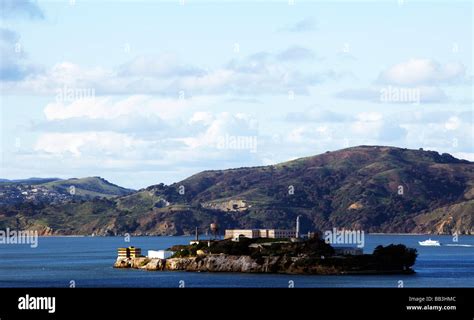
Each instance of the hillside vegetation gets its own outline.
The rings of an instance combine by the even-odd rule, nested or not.
[[[67,203],[39,205],[23,204],[0,208],[0,227],[15,226],[26,228],[44,227],[52,234],[98,234],[105,235],[129,233],[163,235],[192,234],[197,226],[204,233],[211,222],[218,222],[221,228],[293,228],[296,216],[301,215],[303,231],[339,228],[361,229],[367,232],[379,232],[474,233],[473,214],[474,188],[474,163],[431,151],[415,150],[378,146],[359,146],[269,166],[204,171],[172,185],[158,184],[136,192],[111,199],[75,200]],[[50,185],[61,188],[59,181],[52,181]],[[95,188],[82,188],[93,193]]]

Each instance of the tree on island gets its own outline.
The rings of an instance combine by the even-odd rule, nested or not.
[[[380,245],[374,249],[373,256],[377,264],[380,269],[398,269],[409,270],[415,263],[416,259],[418,255],[417,250],[412,248],[408,248],[402,244],[396,245],[392,244],[385,247]]]

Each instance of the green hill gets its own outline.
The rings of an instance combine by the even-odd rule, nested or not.
[[[454,232],[474,234],[474,223],[472,217],[472,202],[474,198],[474,163],[432,151],[416,150],[377,146],[358,146],[270,166],[204,171],[172,185],[155,185],[130,194],[111,199],[97,199],[35,207],[26,205],[4,208],[0,212],[0,227],[17,226],[24,228],[42,228],[49,233],[62,234],[96,234],[107,235],[129,233],[140,235],[151,234],[155,235],[192,234],[197,226],[204,232],[211,222],[217,222],[221,228],[293,228],[296,216],[301,215],[303,231],[342,228],[360,229],[369,232],[405,232],[450,233]],[[95,192],[93,188],[81,186],[83,190]]]
[[[25,184],[30,185],[37,184],[41,184],[54,181],[60,180],[62,179],[56,178],[37,178],[31,177],[33,178],[21,179],[10,180],[8,179],[0,179],[0,184]]]
[[[100,177],[88,177],[84,178],[75,178],[64,180],[58,180],[40,184],[51,190],[63,193],[69,193],[73,185],[74,191],[76,196],[89,198],[100,197],[112,197],[130,194],[133,190],[124,188],[111,183]]]

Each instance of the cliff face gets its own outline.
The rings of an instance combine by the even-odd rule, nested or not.
[[[209,255],[201,257],[175,258],[166,259],[139,257],[141,258],[117,258],[114,268],[131,268],[152,271],[180,271],[203,272],[224,272],[247,273],[272,273],[326,275],[388,273],[413,273],[412,269],[408,270],[399,269],[397,270],[381,270],[359,268],[351,269],[340,266],[318,264],[311,261],[304,257],[290,257],[286,256],[266,257],[255,259],[249,256],[237,256],[221,254],[217,255]]]
[[[429,213],[420,215],[415,218],[418,227],[413,231],[421,233],[428,233],[433,230],[435,233],[442,234],[450,234],[454,233],[461,234],[474,234],[474,200],[470,200],[459,203],[439,208]]]
[[[291,257],[264,257],[259,261],[249,256],[235,256],[221,254],[223,255],[210,255],[203,257],[175,258],[168,259],[150,258],[143,257],[137,258],[117,258],[114,268],[132,268],[153,271],[172,271],[227,272],[256,273],[276,273],[299,274],[339,274],[344,272],[334,267],[327,267],[316,265],[309,268],[298,265],[303,261],[303,258]]]

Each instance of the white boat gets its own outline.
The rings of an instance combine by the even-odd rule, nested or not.
[[[419,245],[422,246],[439,246],[441,245],[439,241],[435,240],[428,239],[428,240],[423,241],[419,241]]]

